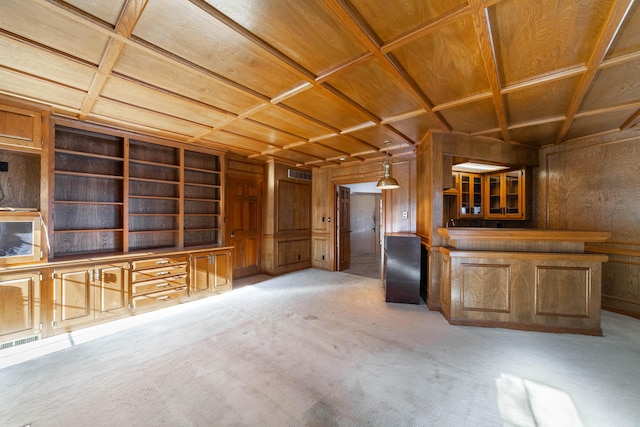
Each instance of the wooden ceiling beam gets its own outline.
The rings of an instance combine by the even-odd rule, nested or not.
[[[122,40],[111,37],[103,54],[97,72],[96,72],[81,106],[78,116],[78,120],[85,120],[92,110],[104,87],[108,78],[126,44]],[[124,38],[130,38],[134,28],[146,6],[148,0],[127,0],[122,9],[114,30],[119,35]]]
[[[602,31],[599,35],[586,65],[586,69],[574,90],[572,94],[566,114],[566,119],[559,133],[556,138],[556,144],[562,143],[572,124],[576,114],[611,44],[615,38],[622,24],[635,0],[619,0],[614,3]]]
[[[498,122],[501,129],[504,141],[509,143],[511,138],[508,128],[508,122],[503,98],[501,92],[502,88],[498,71],[496,55],[488,16],[482,0],[469,0],[473,10],[472,17],[478,43],[483,61],[488,82],[491,90]]]
[[[506,86],[502,88],[501,92],[503,95],[514,92],[519,90],[526,89],[545,84],[581,75],[586,71],[586,67],[583,65],[579,65],[567,69],[551,73],[548,73]]]
[[[634,124],[637,125],[637,122],[640,117],[640,109],[633,114],[621,125],[620,130],[625,130],[631,128]]]

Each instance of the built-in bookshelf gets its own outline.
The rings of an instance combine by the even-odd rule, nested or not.
[[[222,210],[221,205],[221,172],[220,157],[185,150],[184,155],[184,246],[188,246],[217,243],[221,240],[220,231]]]
[[[222,243],[222,163],[220,155],[185,149],[179,146],[168,145],[120,136],[61,126],[55,128],[53,207],[53,256],[73,255],[100,252],[122,252],[161,248],[174,248]]]
[[[123,251],[123,212],[124,198],[123,189],[124,153],[123,138],[67,128],[56,128],[54,167],[55,176],[53,206],[54,240],[53,245],[56,256],[80,253]]]

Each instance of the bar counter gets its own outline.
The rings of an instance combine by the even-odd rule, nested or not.
[[[585,253],[585,242],[603,242],[610,238],[610,232],[567,230],[484,228],[438,228],[438,234],[445,242],[442,252],[441,306],[443,314],[451,324],[497,327],[540,331],[602,335],[600,324],[601,282],[602,263],[608,260],[606,255]]]

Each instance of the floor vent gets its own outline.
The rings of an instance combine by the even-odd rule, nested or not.
[[[2,350],[13,347],[32,342],[38,341],[41,337],[38,335],[28,337],[19,339],[16,340],[3,343],[0,344],[0,350]]]
[[[288,177],[291,178],[300,179],[310,181],[312,180],[312,176],[311,172],[301,171],[292,169],[288,169]]]

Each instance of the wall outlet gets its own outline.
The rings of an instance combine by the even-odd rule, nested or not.
[[[408,217],[408,213],[407,211],[403,211],[402,214],[404,219],[407,219]]]
[[[8,162],[0,162],[0,172],[7,172],[8,170]]]

